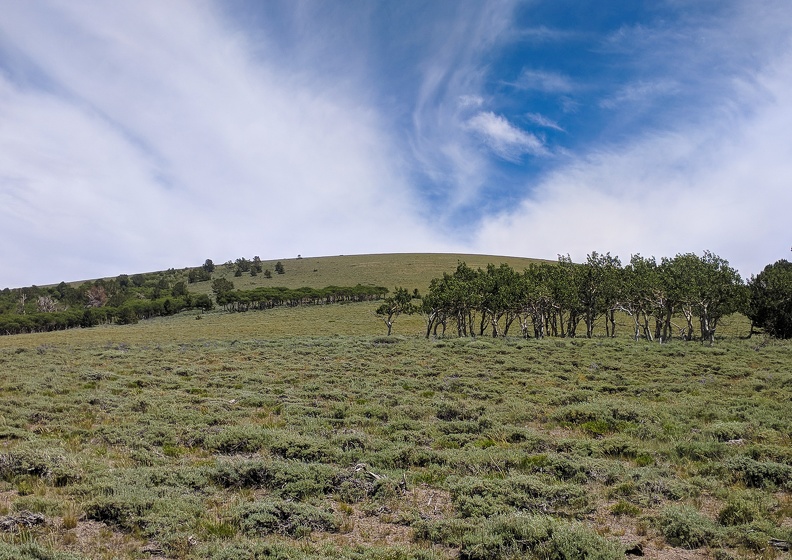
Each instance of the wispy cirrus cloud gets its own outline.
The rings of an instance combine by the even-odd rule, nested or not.
[[[524,68],[519,77],[513,85],[519,89],[530,90],[535,90],[548,93],[566,94],[575,91],[579,87],[571,77],[559,72]]]
[[[659,79],[661,80],[647,81],[640,80],[636,82],[626,84],[599,102],[600,107],[608,109],[615,109],[623,106],[627,104],[639,104],[656,101],[660,97],[670,96],[679,93],[681,89],[680,85],[675,81],[667,79]]]
[[[3,54],[16,60],[0,77],[0,239],[0,250],[16,266],[3,271],[1,282],[12,286],[196,264],[208,257],[223,260],[238,254],[276,258],[291,255],[373,252],[423,247],[431,237],[412,210],[412,191],[394,154],[394,140],[367,99],[328,82],[320,72],[296,75],[287,61],[265,53],[252,60],[247,37],[222,18],[211,3],[106,4],[85,2],[6,5],[0,28],[4,43],[14,45]],[[387,230],[396,227],[408,237],[398,241]]]
[[[117,4],[47,0],[5,4],[0,35],[0,249],[9,265],[0,271],[0,287],[185,265],[252,254],[276,258],[291,255],[453,249],[552,257],[567,251],[577,258],[594,249],[659,255],[709,247],[743,267],[769,255],[762,251],[783,237],[781,209],[788,207],[790,105],[792,26],[785,1],[692,3],[619,0],[612,10],[581,6],[575,17],[554,4],[517,2],[393,3],[254,0]]]
[[[517,161],[524,155],[528,154],[535,155],[547,155],[548,151],[541,140],[534,135],[519,129],[502,116],[489,112],[480,112],[473,117],[467,123],[471,130],[478,134],[486,144],[499,156],[506,160]]]
[[[639,47],[629,51],[637,68],[652,68],[650,63],[660,55],[665,64],[651,80],[645,76],[613,93],[603,108],[609,111],[633,103],[658,115],[636,127],[619,129],[622,135],[568,156],[556,168],[526,188],[524,200],[514,208],[484,219],[474,246],[485,254],[497,248],[509,254],[527,254],[549,258],[568,253],[578,261],[592,251],[610,251],[626,260],[633,254],[668,256],[683,252],[711,250],[726,258],[746,277],[779,258],[789,258],[788,208],[792,207],[792,193],[788,178],[792,176],[792,72],[792,25],[781,3],[767,2],[760,21],[751,20],[736,5],[710,18],[700,15],[673,34],[693,36],[693,29],[698,29],[695,40],[671,41],[672,30],[633,29],[629,32],[639,35]],[[745,53],[729,59],[729,52],[753,44],[755,59],[745,61]],[[620,38],[627,52],[630,40],[625,32]],[[727,57],[721,66],[711,66],[711,60]],[[709,51],[699,53],[701,40],[706,40]]]
[[[556,122],[550,119],[545,116],[538,113],[526,113],[524,116],[528,121],[538,126],[564,132],[564,129]]]

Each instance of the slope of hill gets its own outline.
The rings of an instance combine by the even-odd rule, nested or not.
[[[353,286],[358,284],[387,287],[392,290],[396,285],[423,291],[428,287],[432,278],[439,277],[445,272],[453,272],[460,260],[473,268],[483,268],[490,264],[506,263],[520,271],[538,259],[488,255],[457,254],[404,253],[399,254],[341,255],[337,256],[315,257],[262,261],[262,267],[273,271],[272,278],[266,278],[261,274],[253,276],[247,273],[240,277],[234,277],[234,266],[217,265],[212,278],[221,277],[233,281],[236,289],[248,289],[261,286],[282,286],[288,288],[310,287],[321,288],[332,285],[339,286]],[[212,290],[209,282],[190,285],[190,289],[199,293],[208,293]],[[276,262],[282,262],[285,274],[274,274]]]

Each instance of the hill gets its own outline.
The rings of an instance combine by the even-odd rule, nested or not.
[[[507,263],[518,270],[523,270],[532,262],[542,262],[536,259],[491,255],[453,254],[403,253],[398,254],[342,255],[337,256],[315,257],[261,261],[262,267],[273,271],[278,261],[284,265],[285,274],[275,274],[269,279],[260,274],[256,276],[245,274],[241,277],[234,277],[234,265],[216,265],[213,278],[221,277],[231,280],[237,289],[248,289],[261,286],[282,286],[288,288],[310,287],[321,288],[328,286],[353,286],[358,284],[387,287],[392,290],[396,286],[426,290],[432,278],[439,277],[445,272],[452,272],[460,261],[467,263],[471,268],[485,267],[489,264]],[[207,293],[212,287],[205,284],[189,287],[199,293]]]

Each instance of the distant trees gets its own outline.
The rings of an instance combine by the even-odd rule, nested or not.
[[[390,336],[392,332],[392,327],[394,322],[397,317],[403,314],[413,314],[418,309],[412,305],[413,296],[404,288],[397,287],[393,295],[386,297],[383,303],[376,309],[376,314],[382,318],[387,327],[387,335]]]
[[[761,273],[749,280],[748,285],[748,296],[745,307],[745,313],[752,322],[751,333],[755,327],[762,328],[766,333],[778,338],[788,339],[792,337],[792,263],[785,260],[780,260],[773,264],[767,265]]]
[[[37,307],[39,312],[46,313],[51,313],[57,311],[57,304],[53,298],[50,296],[43,295],[38,297],[37,302]]]
[[[461,262],[454,271],[433,279],[425,296],[397,287],[391,295],[386,288],[369,286],[288,289],[264,286],[249,290],[238,290],[227,277],[232,271],[247,268],[251,275],[261,269],[266,278],[273,276],[259,258],[239,259],[210,283],[214,297],[189,291],[187,284],[212,277],[210,258],[203,266],[179,271],[129,275],[72,285],[62,282],[56,286],[0,290],[0,334],[43,331],[108,323],[127,323],[189,309],[211,310],[215,304],[231,311],[302,305],[318,305],[344,302],[381,301],[375,309],[391,335],[394,324],[400,316],[420,311],[426,322],[425,336],[443,336],[450,326],[461,337],[483,336],[504,337],[516,331],[525,338],[582,336],[593,337],[597,329],[603,329],[605,336],[615,336],[617,312],[630,316],[632,337],[663,341],[676,337],[713,343],[722,318],[740,310],[752,321],[752,328],[780,338],[792,338],[792,263],[782,260],[768,266],[745,285],[737,272],[722,258],[706,250],[702,255],[687,253],[660,260],[634,255],[624,267],[616,256],[592,252],[582,264],[573,263],[569,256],[560,256],[557,263],[534,263],[520,273],[506,264],[474,269]],[[274,267],[278,274],[286,273],[280,260]]]
[[[455,324],[459,336],[480,336],[488,332],[493,336],[506,336],[512,324],[518,320],[523,336],[541,338],[545,336],[576,337],[579,324],[584,323],[587,337],[593,337],[596,322],[604,320],[605,336],[615,337],[615,313],[624,311],[634,319],[634,338],[666,340],[672,336],[672,318],[680,312],[688,326],[678,329],[682,337],[689,340],[693,337],[694,321],[698,323],[699,338],[713,343],[718,323],[723,317],[740,309],[744,291],[742,280],[724,259],[706,251],[702,255],[686,254],[663,260],[659,266],[654,259],[633,256],[628,267],[622,267],[620,260],[609,254],[590,253],[583,264],[574,264],[568,256],[559,256],[558,263],[531,264],[521,275],[505,264],[474,270],[461,261],[455,272],[433,280],[421,306],[427,325],[426,335],[444,333],[449,320]]]
[[[220,298],[230,291],[234,290],[234,285],[231,281],[224,278],[218,278],[212,281],[212,289],[219,304],[221,305]]]
[[[207,281],[211,279],[211,272],[207,271],[205,267],[195,268],[191,269],[188,273],[188,281],[190,284],[200,282]]]
[[[88,307],[102,307],[107,302],[108,298],[105,288],[101,285],[96,284],[92,286],[87,290],[86,295],[87,303]]]
[[[217,304],[229,311],[242,312],[253,309],[261,310],[284,306],[292,307],[303,305],[320,305],[338,303],[373,301],[382,299],[389,290],[383,287],[365,286],[359,285],[352,287],[329,286],[321,289],[305,287],[293,289],[282,287],[261,287],[249,290],[239,290],[227,289],[227,285],[218,286],[221,290],[215,292]]]

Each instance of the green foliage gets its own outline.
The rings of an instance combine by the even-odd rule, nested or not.
[[[611,515],[620,516],[624,516],[635,517],[641,513],[641,508],[624,500],[620,500],[610,508]]]
[[[749,297],[745,313],[751,320],[752,324],[759,327],[772,336],[783,339],[792,338],[792,263],[785,260],[780,260],[775,263],[765,267],[763,271],[749,281],[748,286]]]
[[[314,531],[339,532],[341,521],[329,511],[304,503],[276,500],[268,500],[245,504],[237,508],[234,514],[236,522],[244,533],[250,536],[263,536],[273,534],[284,535],[297,538],[306,536]]]
[[[207,281],[211,280],[211,273],[214,269],[214,265],[211,266],[212,270],[208,270],[206,266],[199,268],[194,268],[189,271],[188,276],[188,281],[190,284]]]
[[[381,305],[376,309],[376,314],[382,317],[388,329],[387,336],[391,335],[393,323],[397,317],[403,314],[413,314],[417,309],[412,303],[413,296],[404,288],[397,287],[393,295],[387,297]]]
[[[0,560],[84,560],[83,557],[70,553],[58,551],[43,547],[37,543],[32,542],[16,545],[0,542]]]
[[[450,478],[448,482],[455,507],[463,517],[488,517],[493,515],[504,514],[510,511],[531,511],[578,512],[585,511],[589,504],[587,492],[578,485],[558,482],[543,477],[532,475],[517,475],[502,479],[483,479],[476,477]]]
[[[716,524],[691,507],[687,506],[669,506],[661,511],[655,522],[658,529],[671,545],[689,548],[698,548],[704,546],[717,546],[723,537],[723,533]]]
[[[672,502],[719,517],[707,539],[714,556],[764,550],[770,538],[787,539],[790,418],[787,411],[792,389],[788,341],[774,341],[758,348],[755,341],[731,339],[717,347],[677,342],[655,346],[623,339],[525,340],[519,338],[427,340],[420,336],[373,337],[375,302],[339,306],[283,306],[264,313],[168,316],[140,325],[0,337],[0,440],[0,471],[8,514],[34,509],[50,517],[69,516],[78,530],[61,530],[58,519],[30,531],[31,538],[59,550],[82,550],[123,560],[142,557],[144,544],[157,543],[168,558],[302,558],[577,557],[619,545],[607,529],[639,530]],[[107,540],[129,548],[104,552],[67,542],[86,533],[79,524],[99,520],[107,524]],[[530,518],[553,529],[540,538],[512,518]],[[681,543],[678,516],[667,514],[666,532]],[[300,518],[316,524],[308,539],[294,528]],[[587,430],[588,423],[608,425],[604,434]],[[656,538],[645,541],[647,557],[655,553]],[[327,336],[305,336],[320,324]],[[406,542],[414,529],[421,542]]]
[[[768,461],[758,461],[743,456],[739,456],[726,460],[723,466],[730,472],[735,479],[744,483],[749,487],[758,488],[768,488],[781,487],[788,490],[792,490],[792,466],[785,464]]]
[[[230,292],[234,289],[234,283],[224,278],[217,278],[212,281],[212,290],[218,299],[222,296]]]
[[[561,522],[549,517],[529,515],[494,516],[480,523],[453,520],[449,521],[420,523],[416,528],[416,539],[460,547],[460,557],[466,560],[525,558],[562,560],[615,560],[623,557],[624,553],[620,546],[577,524]]]
[[[759,517],[759,511],[755,504],[747,500],[738,498],[730,498],[727,503],[720,511],[718,515],[718,521],[721,525],[728,526],[733,526],[742,525],[750,523]]]

